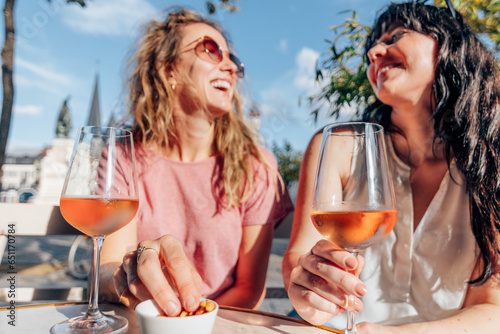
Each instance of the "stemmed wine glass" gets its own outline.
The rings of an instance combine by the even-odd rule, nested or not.
[[[329,124],[324,128],[311,210],[311,217],[315,227],[321,235],[336,245],[356,256],[360,251],[381,240],[391,232],[396,222],[397,214],[395,197],[391,174],[388,165],[385,147],[383,127],[378,124],[359,122]],[[354,320],[354,296],[348,296],[347,305],[347,323],[346,334],[356,333],[356,328]]]
[[[89,305],[85,315],[59,323],[51,328],[51,332],[56,334],[63,333],[120,333],[125,331],[129,325],[126,318],[120,316],[104,315],[98,310],[98,283],[101,247],[106,236],[118,230],[130,222],[134,217],[138,208],[138,195],[132,133],[127,130],[109,127],[88,126],[80,129],[75,143],[60,200],[61,213],[68,222],[77,229],[92,238],[94,247],[92,274],[92,284],[90,290]]]

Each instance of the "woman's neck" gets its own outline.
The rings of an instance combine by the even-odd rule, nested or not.
[[[440,145],[434,141],[434,136],[433,119],[430,110],[426,109],[418,109],[414,108],[409,110],[393,109],[391,116],[391,123],[395,126],[403,133],[397,133],[392,136],[394,147],[398,156],[412,166],[418,166],[429,160],[444,159]]]
[[[187,162],[192,162],[206,159],[216,154],[216,148],[214,140],[214,133],[215,123],[206,119],[205,117],[200,117],[192,115],[180,114],[174,114],[175,131],[176,137],[169,141],[168,146],[161,147],[152,145],[151,149],[160,154],[172,160]]]

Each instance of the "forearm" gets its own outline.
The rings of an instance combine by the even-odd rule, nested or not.
[[[297,252],[291,251],[287,251],[283,259],[282,264],[282,273],[285,290],[286,288],[288,292],[288,289],[290,281],[290,277],[292,269],[298,264],[298,260],[301,255],[303,255]]]
[[[104,300],[114,302],[119,302],[120,294],[123,291],[116,291],[113,275],[117,269],[122,264],[124,256],[127,252],[133,251],[137,248],[136,231],[136,223],[134,219],[133,221],[118,231],[106,237],[102,247],[101,256],[101,263],[99,275],[99,285],[100,295],[102,295]]]
[[[454,334],[458,333],[481,334],[495,334],[499,332],[500,328],[500,306],[491,304],[477,304],[464,309],[458,313],[447,318],[431,322],[415,323],[396,327],[394,333],[423,334]]]
[[[259,287],[251,286],[243,284],[239,284],[232,287],[216,298],[215,299],[216,302],[221,305],[238,307],[252,309],[257,309],[263,301],[266,292],[265,287]]]
[[[117,261],[116,263],[106,263],[102,264],[100,268],[99,279],[99,293],[102,299],[103,300],[109,302],[119,302],[120,297],[118,293],[115,288],[113,278],[113,274],[120,265]]]
[[[244,228],[238,263],[236,268],[234,285],[227,290],[215,299],[221,305],[225,305],[253,309],[258,308],[265,295],[266,276],[272,241],[273,231],[273,227],[270,223],[262,226],[258,225],[246,226]]]

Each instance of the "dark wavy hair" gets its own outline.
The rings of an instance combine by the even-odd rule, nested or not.
[[[493,55],[478,39],[458,12],[455,19],[448,9],[425,5],[414,2],[406,3],[393,3],[376,19],[373,29],[367,39],[365,49],[367,53],[377,40],[393,23],[398,22],[410,29],[432,37],[437,41],[438,47],[435,63],[435,76],[432,88],[432,97],[435,103],[432,112],[435,135],[434,140],[444,143],[448,166],[453,158],[464,177],[469,198],[472,230],[481,253],[483,264],[481,275],[468,283],[482,285],[494,274],[498,274],[500,218],[500,104],[499,62]],[[391,107],[378,100],[365,110],[363,120],[378,122],[390,131],[398,131],[391,123]]]

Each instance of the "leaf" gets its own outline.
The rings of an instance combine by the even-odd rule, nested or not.
[[[213,15],[216,11],[216,7],[212,2],[208,1],[206,3],[206,8],[209,15]]]
[[[239,11],[239,7],[235,4],[241,0],[219,0],[219,5],[220,7],[225,9],[226,11],[230,13],[237,12]],[[206,9],[208,14],[211,15],[215,14],[217,10],[217,7],[214,1],[206,1],[205,6],[206,4]]]

